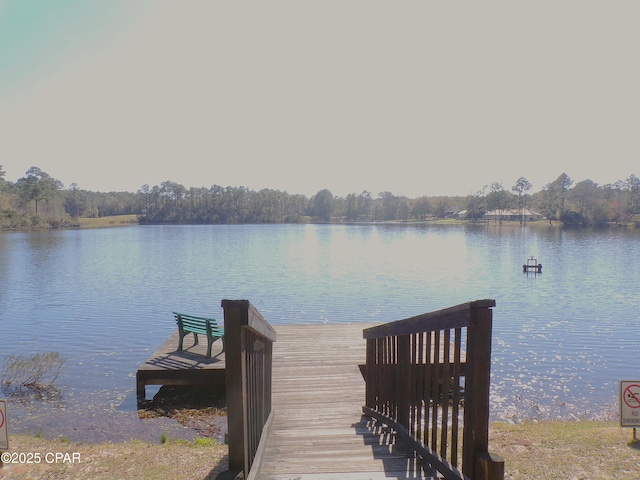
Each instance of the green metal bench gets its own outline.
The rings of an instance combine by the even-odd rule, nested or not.
[[[179,342],[178,351],[183,351],[183,339],[188,333],[193,333],[195,341],[194,345],[198,344],[198,334],[206,335],[208,340],[207,357],[211,357],[212,345],[215,340],[222,339],[222,351],[224,351],[224,328],[218,326],[215,319],[173,312],[178,326],[179,334]]]

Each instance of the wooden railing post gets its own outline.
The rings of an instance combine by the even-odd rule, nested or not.
[[[377,406],[376,401],[376,397],[378,394],[375,387],[377,383],[376,379],[377,377],[377,370],[375,365],[376,357],[376,339],[368,339],[366,342],[366,355],[365,378],[365,405],[374,408]]]
[[[246,403],[246,368],[244,352],[245,348],[242,340],[241,327],[243,320],[247,315],[247,307],[237,303],[225,303],[223,299],[225,338],[226,386],[227,420],[228,422],[227,443],[229,447],[229,467],[231,471],[245,471],[246,451],[246,445],[245,438],[247,426]]]
[[[235,472],[244,472],[244,477],[247,478],[267,422],[271,412],[272,344],[276,338],[275,331],[247,300],[223,300],[225,337],[226,387],[227,418],[228,426],[227,441],[229,449],[229,470]]]
[[[465,475],[475,480],[501,480],[504,476],[504,462],[500,457],[489,455],[488,448],[491,351],[492,321],[492,309],[486,305],[478,306],[471,303],[470,320],[467,332],[467,370],[464,415],[464,441],[462,470]],[[495,475],[501,469],[481,466],[491,462],[502,463],[502,476]],[[483,472],[487,474],[491,472],[492,476],[488,477],[483,476]]]

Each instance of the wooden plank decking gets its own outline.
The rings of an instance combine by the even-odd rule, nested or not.
[[[371,326],[366,324],[308,325],[276,325],[277,340],[274,344],[273,359],[273,400],[274,419],[262,458],[259,478],[266,480],[328,480],[437,479],[434,471],[424,469],[420,462],[406,446],[396,443],[394,433],[361,414],[365,400],[365,384],[358,364],[364,364],[366,343],[362,337],[363,328]],[[146,385],[186,385],[223,384],[225,380],[225,356],[220,342],[214,342],[211,359],[205,356],[207,344],[201,340],[200,345],[192,346],[191,335],[185,339],[185,351],[177,352],[178,336],[176,331],[137,371],[138,396],[144,395]]]
[[[225,383],[225,356],[222,350],[222,341],[214,341],[211,358],[206,357],[207,339],[200,335],[199,345],[193,345],[193,335],[188,335],[184,340],[184,351],[177,351],[179,341],[177,329],[148,360],[138,369],[136,377],[137,381],[137,390],[138,402],[145,399],[145,385],[212,385]]]
[[[262,458],[259,478],[267,480],[302,480],[418,479],[437,478],[432,470],[425,472],[410,450],[401,444],[396,444],[393,433],[362,415],[362,407],[365,401],[365,383],[357,365],[365,363],[365,342],[362,337],[363,328],[370,326],[362,324],[334,324],[330,325],[276,325],[277,339],[274,345],[273,364],[273,401],[274,419]]]

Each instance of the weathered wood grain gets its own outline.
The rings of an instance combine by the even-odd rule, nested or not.
[[[396,443],[394,434],[361,414],[365,400],[365,384],[358,365],[365,363],[365,343],[362,329],[372,325],[356,324],[333,324],[329,325],[276,325],[277,338],[273,353],[273,399],[274,419],[261,463],[259,478],[267,480],[315,480],[344,479],[348,480],[401,478],[406,479],[424,479],[437,478],[432,470],[426,471],[408,447]]]

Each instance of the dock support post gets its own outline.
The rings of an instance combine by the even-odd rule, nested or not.
[[[146,399],[146,383],[139,370],[136,375],[137,404],[143,403]]]

